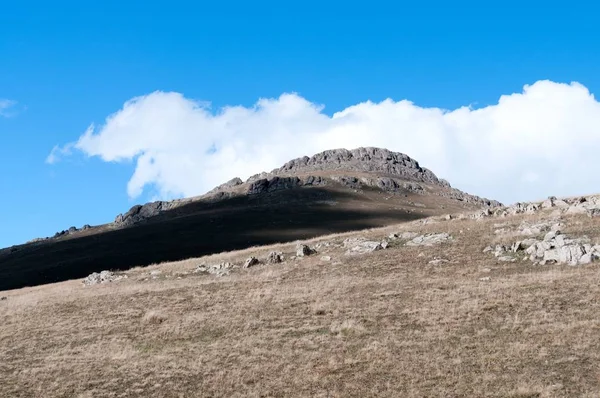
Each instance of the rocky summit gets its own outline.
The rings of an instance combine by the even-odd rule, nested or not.
[[[335,149],[291,160],[274,170],[255,175],[245,180],[234,178],[201,196],[170,201],[159,201],[136,205],[106,224],[81,228],[72,227],[49,238],[37,239],[27,244],[0,250],[0,290],[78,278],[105,270],[122,271],[134,267],[275,243],[317,237],[323,235],[385,226],[435,216],[468,212],[494,213],[501,203],[459,191],[406,154],[372,147],[352,149]],[[346,249],[353,253],[380,247],[376,243],[362,243]],[[227,273],[228,267],[209,268],[207,272]],[[278,261],[275,255],[269,262]]]
[[[341,149],[327,150],[310,157],[306,156],[289,161],[279,168],[252,176],[244,182],[238,176],[193,200],[207,201],[231,198],[235,196],[265,194],[283,190],[289,190],[301,187],[314,187],[330,185],[339,185],[352,189],[374,188],[391,193],[405,193],[432,194],[479,206],[490,207],[501,206],[499,202],[468,194],[451,187],[450,183],[437,177],[432,171],[419,165],[417,161],[402,153],[390,151],[386,149],[370,147],[365,148],[361,147],[353,150]],[[193,199],[184,199],[166,202],[160,201],[134,206],[127,212],[116,217],[113,224],[118,227],[130,226],[178,207],[188,204]],[[427,186],[439,188],[428,191]]]

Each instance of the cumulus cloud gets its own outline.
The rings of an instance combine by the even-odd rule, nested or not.
[[[8,117],[13,116],[12,108],[17,104],[17,102],[13,100],[4,99],[0,99],[0,116],[4,117]]]
[[[599,191],[600,181],[598,154],[600,147],[600,104],[584,85],[539,81],[524,87],[522,92],[501,96],[496,104],[476,109],[466,106],[452,110],[421,107],[407,100],[395,101],[390,99],[377,103],[367,101],[347,108],[330,116],[325,113],[323,105],[313,103],[296,94],[285,94],[273,99],[261,99],[252,107],[232,106],[213,111],[208,104],[189,99],[176,92],[156,92],[129,100],[100,126],[91,125],[76,142],[54,148],[47,160],[52,163],[76,150],[108,162],[135,161],[136,167],[126,189],[131,198],[139,197],[147,187],[160,197],[190,196],[200,194],[235,176],[245,178],[262,171],[268,171],[295,157],[312,154],[327,149],[375,146],[406,153],[461,190],[507,202],[540,199],[550,195],[575,195]]]

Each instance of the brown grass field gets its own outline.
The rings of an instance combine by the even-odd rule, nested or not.
[[[1,292],[6,299],[0,302],[0,397],[454,397],[600,397],[600,263],[574,267],[563,265],[535,266],[527,260],[503,264],[481,250],[490,243],[505,243],[494,232],[496,223],[518,224],[526,217],[534,219],[547,215],[444,221],[427,224],[416,221],[392,227],[323,237],[312,241],[340,243],[346,236],[384,237],[396,231],[449,232],[454,238],[451,242],[431,247],[408,247],[394,241],[389,249],[359,256],[346,256],[340,247],[323,247],[316,255],[279,264],[236,269],[225,277],[190,273],[200,262],[242,261],[252,253],[263,258],[271,248],[263,247],[129,270],[127,280],[84,288],[80,280]],[[587,236],[598,243],[600,223],[584,216],[563,217],[566,235]],[[294,244],[275,246],[289,255],[294,251]],[[428,263],[437,256],[450,262],[435,266]],[[149,277],[150,270],[161,270],[156,279]],[[332,256],[331,262],[321,260],[322,255]]]

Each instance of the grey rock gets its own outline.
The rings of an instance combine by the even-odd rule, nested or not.
[[[271,264],[275,264],[283,262],[283,254],[280,252],[273,251],[268,254],[266,261]]]
[[[446,242],[453,238],[447,233],[439,233],[437,234],[429,234],[418,236],[406,243],[407,246],[430,246]]]
[[[127,278],[127,275],[123,274],[117,274],[110,271],[105,270],[98,273],[95,272],[89,275],[83,280],[83,285],[87,286],[106,283],[113,282],[123,279]]]
[[[252,256],[252,257],[247,258],[244,263],[243,268],[248,268],[253,266],[259,264],[259,260],[256,257]]]
[[[194,271],[196,273],[207,273],[212,274],[218,277],[229,275],[230,271],[234,265],[229,262],[221,262],[221,263],[210,265],[202,264],[198,266]]]
[[[311,255],[316,253],[316,251],[305,244],[298,244],[296,250],[296,256],[298,257],[302,257]]]
[[[157,216],[163,212],[170,210],[178,206],[183,201],[173,201],[169,202],[161,201],[157,201],[141,205],[135,205],[127,212],[123,214],[119,214],[115,219],[114,224],[121,227],[125,227],[137,224],[150,218]]]
[[[544,241],[550,241],[556,238],[557,235],[560,235],[560,232],[558,231],[549,231],[544,237]]]
[[[348,249],[346,252],[347,255],[354,255],[367,253],[380,250],[387,248],[387,242],[371,241],[365,239],[365,238],[360,237],[358,238],[349,238],[343,241],[343,246]]]
[[[270,179],[260,179],[250,184],[247,193],[253,195],[277,191],[290,189],[298,187],[302,185],[301,180],[297,177],[279,177],[277,176]]]
[[[308,176],[304,181],[304,185],[311,186],[317,186],[326,185],[326,179],[320,176]]]

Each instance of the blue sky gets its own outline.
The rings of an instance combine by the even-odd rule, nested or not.
[[[328,116],[368,100],[378,103],[388,98],[398,101],[406,99],[423,108],[434,107],[453,110],[462,106],[484,107],[498,103],[499,96],[522,92],[524,85],[546,80],[562,83],[580,82],[592,95],[600,88],[600,40],[595,19],[600,10],[590,2],[572,2],[558,7],[546,2],[502,2],[492,6],[477,2],[369,2],[300,2],[293,6],[282,2],[97,2],[60,2],[25,1],[0,3],[0,99],[17,102],[3,108],[0,100],[0,186],[0,248],[74,226],[105,223],[133,205],[166,194],[146,184],[141,194],[133,197],[126,187],[136,169],[136,155],[123,156],[117,161],[106,161],[109,156],[96,149],[76,150],[50,165],[46,160],[54,146],[76,142],[93,122],[99,128],[130,99],[160,91],[181,93],[188,101],[211,102],[211,112],[222,113],[222,107],[240,105],[251,110],[260,98],[279,98],[284,93],[296,93],[300,98],[325,107],[321,114]],[[167,196],[177,196],[205,188],[201,181],[187,191],[179,182],[168,185]],[[465,183],[461,184],[475,194],[487,194]],[[258,139],[261,132],[257,129],[247,140]],[[403,150],[401,143],[394,140],[395,150]],[[433,169],[443,176],[451,171]],[[137,139],[144,141],[143,129]]]

